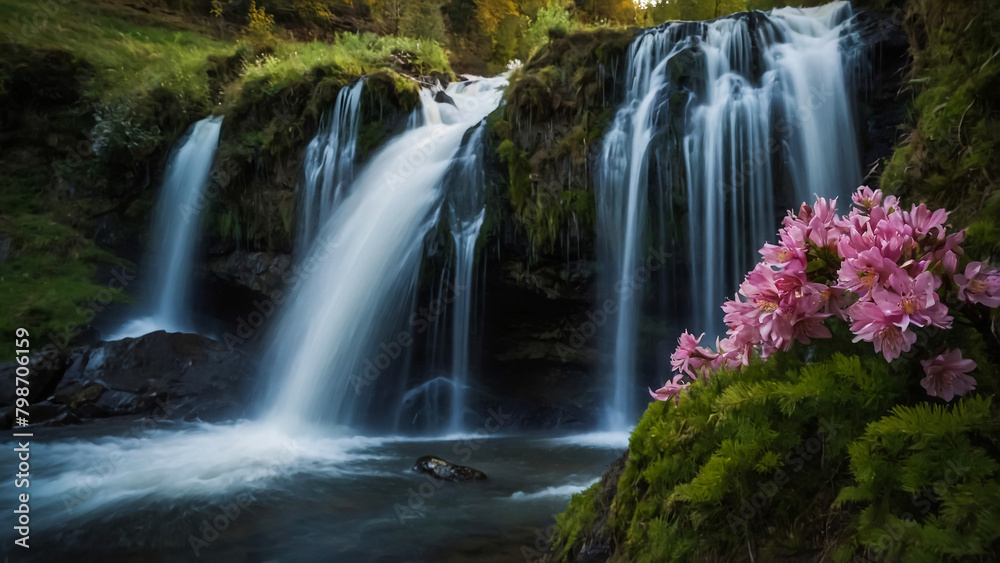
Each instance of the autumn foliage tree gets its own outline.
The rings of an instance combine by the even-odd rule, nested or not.
[[[497,30],[503,20],[509,16],[518,16],[519,12],[517,4],[512,0],[476,0],[476,19],[479,24],[481,31],[486,34],[493,35]]]

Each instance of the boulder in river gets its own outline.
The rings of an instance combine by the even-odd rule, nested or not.
[[[456,482],[477,481],[487,480],[487,476],[482,472],[476,469],[465,466],[457,465],[437,457],[428,455],[418,459],[413,469],[416,471],[428,474],[440,480]]]
[[[454,99],[443,91],[437,91],[434,97],[435,102],[443,104],[449,104],[453,106],[456,106]]]
[[[141,337],[99,343],[74,349],[67,358],[53,351],[43,350],[31,356],[30,419],[32,423],[55,425],[126,415],[188,420],[224,420],[240,414],[242,402],[256,369],[246,355],[230,349],[224,344],[198,335],[158,331]],[[0,392],[0,428],[10,428],[14,421],[13,379],[17,363],[0,363],[0,375],[7,375],[10,381],[9,392]]]

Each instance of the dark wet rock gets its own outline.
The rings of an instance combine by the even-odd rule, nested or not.
[[[64,372],[67,359],[54,349],[43,349],[38,351],[32,350],[30,356],[28,382],[29,392],[27,396],[29,404],[36,404],[51,396]],[[17,375],[17,368],[21,366],[15,361],[0,364],[0,381],[10,382],[0,387],[0,406],[13,405],[16,399],[15,390],[15,383]]]
[[[143,407],[146,402],[141,400],[140,396],[136,394],[123,391],[105,391],[94,403],[95,407],[111,415],[130,414],[135,412]]]
[[[65,406],[56,404],[49,401],[43,401],[43,402],[29,406],[28,410],[29,414],[29,422],[32,424],[42,423],[56,418],[65,412]]]
[[[64,423],[127,414],[189,420],[198,419],[209,420],[235,416],[244,403],[244,385],[257,371],[246,357],[213,340],[194,334],[167,333],[160,331],[140,337],[76,348],[67,361],[68,365],[48,405],[33,405],[31,422],[36,423],[69,413],[74,416],[63,418]]]
[[[55,417],[45,421],[40,425],[44,426],[64,426],[78,424],[82,422],[81,418],[72,412],[64,412]]]
[[[283,287],[286,279],[290,278],[292,271],[292,261],[290,255],[281,253],[269,252],[254,252],[234,251],[226,255],[213,259],[209,265],[211,271],[224,279],[262,294],[269,295]]]
[[[447,88],[454,78],[447,74],[442,73],[438,71],[433,71],[427,76],[423,76],[419,77],[418,81],[423,83],[436,84],[443,89]],[[469,79],[462,77],[457,77],[457,81],[465,81]]]
[[[28,414],[27,420],[30,425],[44,424],[66,413],[66,407],[63,405],[58,405],[47,401],[29,405],[25,410]],[[0,409],[0,423],[3,429],[10,429],[14,427],[18,413],[16,413],[16,407],[12,405],[4,408]],[[18,424],[19,427],[24,424]]]
[[[455,103],[453,99],[443,91],[437,91],[434,97],[435,102],[449,104],[455,106]]]
[[[485,407],[501,404],[514,415],[511,426],[533,428],[581,428],[594,423],[603,403],[604,386],[597,367],[602,360],[599,348],[612,316],[602,312],[594,303],[595,280],[590,263],[580,263],[569,269],[548,263],[537,264],[529,268],[516,263],[508,262],[487,272],[486,293],[492,297],[485,303],[482,342],[479,349],[481,381],[488,395],[480,406],[473,406],[473,411],[485,413]]]
[[[419,458],[413,468],[416,471],[424,473],[441,480],[456,482],[479,481],[487,479],[487,476],[482,472],[476,469],[451,463],[438,457],[429,455]]]
[[[105,392],[106,388],[99,382],[85,382],[75,381],[57,390],[52,399],[54,403],[67,406],[71,409],[75,409],[83,405],[97,400]]]
[[[863,38],[870,61],[871,75],[866,96],[859,100],[861,113],[864,117],[860,133],[862,161],[866,175],[865,184],[878,187],[881,174],[901,137],[900,125],[904,122],[908,98],[898,95],[904,88],[907,77],[903,70],[910,64],[909,41],[903,29],[904,14],[902,8],[896,7],[891,12],[863,11],[858,15],[860,28],[864,30]]]

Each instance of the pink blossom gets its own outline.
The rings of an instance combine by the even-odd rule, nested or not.
[[[779,234],[782,244],[789,249],[794,248],[805,250],[807,242],[819,247],[833,247],[842,233],[835,210],[837,199],[829,200],[822,198],[817,198],[814,208],[804,203],[797,215],[788,214],[783,221],[784,228]]]
[[[905,275],[894,260],[883,257],[879,248],[870,248],[858,254],[856,258],[845,259],[838,274],[839,280],[839,287],[850,290],[864,297],[869,295],[871,289],[881,282],[888,280],[891,275]]]
[[[693,378],[697,377],[697,372],[706,366],[710,366],[712,362],[719,355],[707,348],[698,346],[699,342],[704,337],[704,333],[696,338],[686,331],[678,338],[678,347],[671,356],[671,364],[674,371],[682,374],[686,374]]]
[[[977,303],[993,308],[1000,306],[1000,271],[989,267],[983,262],[970,262],[966,268],[964,274],[955,275],[954,280],[959,287],[958,292],[958,298],[971,303]]]
[[[830,200],[821,197],[817,197],[815,204],[813,207],[815,214],[815,218],[824,224],[832,224],[832,223],[836,217],[836,206],[838,197]]]
[[[836,201],[817,198],[813,206],[803,203],[797,213],[787,213],[775,244],[766,244],[759,250],[763,259],[747,275],[734,298],[723,304],[727,334],[725,339],[716,339],[716,351],[698,345],[703,337],[682,333],[670,362],[677,373],[672,382],[650,395],[659,400],[675,399],[688,384],[679,382],[684,375],[695,378],[723,368],[737,369],[748,364],[754,352],[764,359],[779,350],[788,350],[797,342],[804,344],[833,336],[825,321],[832,316],[849,322],[855,342],[868,341],[889,363],[914,348],[919,327],[950,328],[953,320],[942,299],[953,295],[957,284],[959,299],[1000,308],[1000,272],[979,261],[968,264],[963,274],[957,274],[965,232],[946,233],[947,210],[930,210],[922,203],[904,212],[897,199],[862,185],[852,197],[854,205],[843,217],[836,214]],[[975,388],[975,380],[965,374],[976,366],[955,351],[923,363],[927,375],[921,383],[931,395],[949,399]],[[820,257],[837,270],[837,279],[830,282],[828,267],[808,271],[811,259]],[[944,285],[940,276],[944,270],[956,283]]]
[[[898,198],[892,195],[883,197],[882,205],[879,207],[887,214],[891,214],[895,213],[899,211],[899,207]]]
[[[825,297],[826,297],[825,307],[820,311],[842,320],[847,320],[846,313],[846,309],[853,302],[842,288],[832,287],[827,290]]]
[[[718,357],[712,362],[711,369],[716,370],[725,368],[732,369],[736,369],[743,365],[748,365],[749,361],[749,347],[741,350],[731,337],[717,341],[716,348],[718,352]]]
[[[797,219],[803,223],[807,224],[811,220],[814,215],[813,208],[809,205],[807,203],[803,202],[797,215]]]
[[[822,247],[834,247],[842,234],[839,228],[835,225],[836,213],[835,209],[837,201],[835,198],[829,201],[823,198],[817,198],[814,208],[814,215],[808,223],[808,230],[807,235],[809,240],[817,246]]]
[[[679,398],[680,392],[689,388],[690,383],[679,383],[684,374],[677,374],[672,380],[656,391],[648,390],[651,396],[658,401],[667,401],[673,398],[676,404],[679,404]]]
[[[958,256],[953,251],[949,250],[945,251],[943,257],[941,258],[943,267],[947,273],[954,275],[957,270],[958,266]]]
[[[860,225],[849,223],[845,223],[843,227],[846,231],[844,235],[839,238],[837,244],[838,255],[843,259],[857,258],[860,253],[870,249],[880,247],[879,242],[876,238],[875,233],[867,225]],[[898,258],[898,256],[888,258],[893,259]]]
[[[802,269],[806,267],[807,261],[804,248],[798,246],[774,245],[767,243],[761,248],[759,252],[768,265],[776,267]]]
[[[808,224],[790,213],[783,219],[783,228],[778,232],[780,242],[783,247],[801,252],[804,254],[807,248],[807,238]]]
[[[935,326],[941,328],[950,328],[953,319],[949,316],[947,307],[940,302],[936,289],[940,286],[941,280],[930,271],[924,271],[915,278],[905,274],[894,274],[889,278],[888,287],[880,286],[873,288],[872,297],[881,310],[898,318],[895,324],[905,331],[910,323],[918,327]]]
[[[823,322],[832,314],[827,312],[829,300],[832,294],[831,290],[824,284],[814,283],[805,283],[796,288],[787,295],[784,300],[786,309],[791,311],[792,338],[803,344],[809,344],[812,338],[829,338],[833,336]],[[790,343],[785,349],[790,347]]]
[[[939,355],[932,360],[921,360],[926,376],[920,383],[930,396],[939,397],[946,401],[951,401],[954,396],[962,396],[976,388],[976,379],[966,374],[976,368],[976,364],[973,360],[963,359],[960,350],[956,349],[944,355]]]
[[[874,207],[879,206],[882,200],[882,193],[880,189],[873,190],[867,186],[860,186],[852,197],[853,202],[857,205],[866,209],[871,209]]]
[[[793,325],[793,337],[799,342],[803,344],[809,344],[812,339],[820,339],[831,338],[832,334],[829,329],[825,325],[823,316],[811,316],[803,319]]]
[[[791,345],[793,336],[792,331],[791,316],[794,312],[786,301],[783,308],[783,297],[787,296],[789,290],[802,283],[798,277],[778,274],[765,264],[759,263],[748,275],[746,279],[740,287],[740,293],[746,297],[753,308],[743,307],[741,312],[744,317],[741,322],[749,323],[758,328],[762,343],[771,345],[779,349],[786,349]]]
[[[889,363],[903,352],[908,352],[916,340],[916,334],[911,331],[900,328],[901,315],[886,314],[875,302],[858,302],[849,309],[849,314],[852,320],[851,330],[855,335],[853,342],[863,341],[873,342],[876,352],[881,352]]]
[[[944,224],[948,217],[949,213],[943,209],[938,209],[931,212],[924,203],[913,206],[910,212],[904,212],[904,217],[906,221],[912,228],[915,237],[927,235],[933,231],[937,231],[937,236],[944,235]]]
[[[946,236],[938,241],[930,255],[934,260],[944,260],[949,254],[954,256],[965,253],[960,247],[960,243],[964,242],[965,235],[965,231],[959,231]]]
[[[903,215],[897,212],[885,215],[876,219],[874,211],[869,225],[873,230],[878,244],[886,256],[899,257],[909,249],[913,248],[915,244],[913,240],[913,228],[904,219]]]
[[[756,308],[752,303],[742,301],[738,293],[734,299],[724,303],[723,310],[726,314],[724,321],[729,328],[727,332],[727,338],[720,343],[720,349],[726,357],[728,367],[735,367],[734,362],[743,365],[749,365],[749,361],[751,349],[763,342],[760,334],[758,318],[752,314]]]

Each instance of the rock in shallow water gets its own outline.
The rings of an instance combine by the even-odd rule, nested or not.
[[[442,91],[437,91],[434,97],[435,102],[445,104],[449,104],[457,107],[455,103],[453,98]]]
[[[435,456],[424,456],[418,459],[413,469],[416,471],[428,474],[438,479],[455,482],[476,481],[486,480],[487,476],[482,472],[476,469],[469,467],[457,465],[442,459]]]

